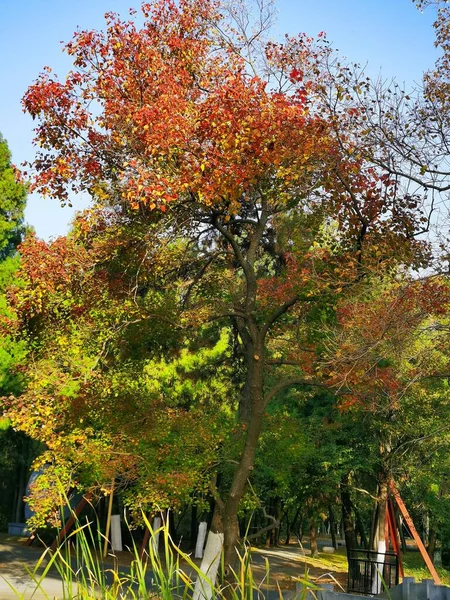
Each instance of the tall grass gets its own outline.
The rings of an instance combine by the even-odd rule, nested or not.
[[[53,552],[49,547],[44,552],[33,569],[28,573],[36,588],[48,600],[56,598],[45,593],[45,579],[56,572],[62,580],[62,594],[58,600],[146,600],[151,598],[161,600],[192,600],[196,579],[200,578],[205,590],[212,589],[212,600],[253,600],[258,597],[263,597],[262,586],[268,583],[269,573],[269,564],[266,560],[266,575],[259,584],[253,577],[250,550],[246,549],[239,555],[236,569],[232,573],[232,582],[225,585],[212,583],[192,559],[175,544],[170,537],[167,523],[163,523],[160,529],[154,531],[144,515],[144,521],[150,532],[150,542],[143,556],[140,556],[140,549],[134,542],[131,551],[131,565],[120,570],[116,556],[111,552],[107,561],[102,558],[102,552],[104,537],[90,521],[83,523],[77,518],[73,530]],[[154,542],[159,535],[161,549],[159,552]],[[24,598],[25,594],[16,591],[17,598]],[[310,589],[317,589],[312,584]]]

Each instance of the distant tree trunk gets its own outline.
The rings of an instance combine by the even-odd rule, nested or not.
[[[300,513],[300,507],[298,507],[296,511],[292,520],[293,521],[289,520],[289,513],[287,513],[287,522],[286,535],[286,539],[285,544],[288,545],[290,544],[291,532],[295,527],[298,518]]]
[[[364,548],[368,548],[368,544],[366,535],[365,534],[364,526],[359,512],[354,504],[353,505],[353,509],[355,517],[356,530],[360,537],[361,545]]]
[[[337,549],[338,548],[336,536],[336,522],[334,513],[332,505],[330,504],[328,509],[329,515],[330,532],[332,543],[333,548]]]
[[[434,562],[434,558],[436,549],[437,539],[437,532],[436,528],[432,526],[429,530],[429,542],[427,547],[427,551],[429,555],[431,560]]]
[[[273,537],[274,529],[267,531],[266,535],[265,546],[266,548],[270,548],[273,543]],[[273,514],[274,504],[274,499],[270,498],[268,509],[269,510],[269,514]],[[266,526],[270,525],[269,521],[270,520],[266,519]]]
[[[191,508],[190,531],[190,549],[194,549],[196,547],[197,533],[198,527],[197,523],[197,519],[198,509],[196,504],[192,504]]]
[[[406,541],[403,524],[403,519],[402,515],[400,515],[397,507],[395,507],[395,512],[400,539],[401,543],[402,551],[403,553],[407,552],[407,546]]]
[[[345,542],[346,542],[347,556],[350,557],[350,552],[357,547],[357,543],[354,520],[352,512],[352,504],[349,487],[350,475],[346,474],[342,479],[340,489],[342,508],[342,514],[343,526]]]
[[[369,549],[373,549],[374,547],[374,542],[376,534],[376,529],[378,521],[378,504],[379,503],[375,502],[372,512],[371,519],[371,526],[369,544]]]
[[[303,537],[304,533],[303,526],[304,517],[303,513],[302,513],[299,518],[298,530],[297,534],[298,540],[301,545]]]
[[[422,540],[425,546],[429,545],[430,539],[430,524],[429,515],[428,511],[425,511],[423,515],[423,535]]]
[[[174,510],[170,509],[166,511],[167,524],[170,537],[171,535],[172,540],[176,541],[176,530],[175,519],[175,515]]]
[[[17,481],[17,494],[13,519],[16,522],[24,522],[24,498],[26,491],[27,482],[29,477],[30,449],[30,439],[22,434],[21,452],[22,460],[20,465],[18,478]]]
[[[278,522],[278,526],[272,530],[273,534],[272,539],[272,546],[279,546],[280,530],[281,520],[282,516],[282,512],[281,499],[277,496],[274,500],[274,510],[273,515]]]
[[[313,557],[318,555],[317,534],[316,525],[316,521],[315,517],[311,517],[309,523],[309,534],[310,542],[311,556]]]
[[[23,499],[25,495],[25,489],[26,485],[23,480],[23,472],[24,468],[23,465],[20,468],[17,486],[17,492],[15,506],[14,511],[13,522],[19,523],[23,521],[24,503]]]

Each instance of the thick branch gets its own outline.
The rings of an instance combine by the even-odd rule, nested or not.
[[[265,199],[263,195],[261,194],[262,205],[261,210],[261,214],[258,223],[256,227],[252,238],[250,244],[247,255],[249,264],[253,266],[256,259],[257,252],[267,223],[268,218],[267,207]]]
[[[279,521],[274,517],[270,515],[266,515],[269,519],[273,519],[273,522],[269,525],[250,535],[244,537],[245,541],[248,541],[257,538],[262,535],[262,534],[272,530],[278,528],[280,524],[280,521]]]
[[[300,297],[297,295],[290,299],[273,311],[266,321],[261,330],[262,339],[264,339],[269,329],[277,319],[287,312],[287,311],[299,301]]]
[[[264,407],[269,403],[271,399],[275,397],[278,393],[284,389],[295,386],[313,387],[317,387],[328,391],[334,393],[330,387],[323,383],[312,380],[307,380],[299,378],[293,378],[280,381],[279,383],[272,387],[272,389],[265,395],[264,400]],[[342,389],[340,393],[342,394]]]

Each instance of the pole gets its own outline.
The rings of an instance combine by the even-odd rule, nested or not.
[[[106,528],[104,544],[103,551],[103,557],[104,559],[107,555],[109,539],[109,535],[111,522],[112,509],[113,505],[113,500],[115,480],[112,480],[109,499]]]
[[[92,496],[92,493],[87,493],[80,501],[74,510],[72,511],[70,516],[62,530],[59,533],[54,541],[51,546],[51,550],[54,551],[63,538],[65,537],[72,527],[76,519],[81,512]]]
[[[387,498],[387,510],[388,524],[390,532],[390,537],[392,542],[393,548],[398,560],[399,576],[403,578],[404,577],[404,573],[399,541],[393,504],[391,496]]]
[[[433,578],[435,585],[441,585],[440,579],[434,566],[416,529],[407,509],[400,495],[392,480],[390,483],[390,488],[402,514],[410,530],[429,571]]]

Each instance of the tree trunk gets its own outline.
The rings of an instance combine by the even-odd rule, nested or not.
[[[379,479],[377,501],[376,518],[374,528],[373,544],[372,549],[381,552],[386,552],[386,544],[385,540],[386,536],[386,514],[387,504],[388,488],[387,481],[383,474],[380,474]]]
[[[372,511],[371,520],[371,526],[369,544],[369,549],[373,549],[375,544],[376,531],[378,520],[378,503],[376,500],[374,507]]]
[[[288,545],[290,544],[291,532],[295,527],[300,511],[300,507],[299,506],[296,510],[296,511],[292,520],[293,521],[289,520],[289,513],[287,513],[287,522],[286,535],[286,539],[285,544]]]
[[[271,529],[266,532],[265,548],[269,548],[274,545],[273,544],[273,537],[274,533],[273,529]],[[274,507],[274,499],[270,498],[269,504],[268,506],[269,514],[272,514]],[[270,525],[269,521],[270,520],[266,518],[266,526]]]
[[[395,507],[395,512],[397,520],[398,525],[398,529],[400,537],[401,543],[402,552],[405,553],[407,552],[407,547],[405,535],[403,525],[403,519],[402,515],[400,515],[397,507]]]
[[[31,463],[30,454],[30,439],[22,434],[21,450],[22,460],[20,466],[17,482],[17,494],[15,504],[13,519],[14,522],[24,522],[24,497],[26,493],[26,488],[29,477],[29,464]]]
[[[353,503],[353,509],[355,517],[356,530],[360,537],[360,545],[364,548],[368,548],[368,543],[367,538],[365,534],[364,526],[360,516],[360,514],[355,505]]]
[[[223,527],[220,510],[216,503],[210,530],[208,534],[207,540],[200,569],[201,574],[197,575],[193,596],[193,600],[208,600],[215,596],[214,589],[218,573],[223,546]]]
[[[382,565],[383,565],[385,558],[385,554],[388,550],[386,541],[387,523],[387,509],[388,487],[387,478],[385,473],[380,473],[379,477],[377,503],[377,518],[374,529],[374,541],[373,550],[377,551],[377,555],[378,569],[372,585],[372,593],[376,595],[382,591],[382,582],[380,572],[382,573],[383,569]]]
[[[349,487],[350,475],[346,474],[342,479],[340,489],[342,508],[342,515],[344,536],[346,544],[347,556],[350,559],[351,551],[357,548],[357,543],[354,520],[352,512],[352,504]]]
[[[190,549],[194,549],[196,547],[197,533],[198,526],[197,523],[197,512],[198,512],[196,504],[192,504],[191,509],[190,532]]]
[[[429,555],[432,562],[434,562],[434,558],[436,549],[437,539],[437,531],[435,527],[430,527],[429,532],[429,542],[427,548],[428,555]]]
[[[203,558],[204,549],[204,545],[206,537],[207,527],[207,521],[203,521],[199,523],[198,532],[195,549],[195,558]]]
[[[162,524],[162,519],[160,513],[153,518],[152,527],[152,534],[151,543],[154,555],[157,556],[159,552],[159,547],[160,531]]]
[[[267,533],[266,538],[266,542],[265,547],[267,548],[277,546],[279,543],[280,528],[281,518],[280,520],[281,512],[281,502],[279,497],[275,497],[271,502],[269,506],[269,510],[271,515],[278,521],[278,527],[272,527]],[[269,526],[273,525],[273,519],[266,518],[266,526]]]
[[[309,527],[310,548],[311,550],[311,557],[314,557],[318,555],[317,535],[316,524],[316,519],[313,517],[310,518]]]
[[[423,515],[422,519],[423,521],[423,525],[422,540],[425,546],[427,547],[430,542],[430,525],[429,514],[427,510]]]
[[[165,514],[166,521],[166,525],[168,528],[169,534],[171,538],[174,542],[178,544],[180,540],[176,540],[176,532],[175,515],[174,510],[170,509],[168,509]]]
[[[299,518],[298,532],[297,534],[298,540],[300,544],[302,543],[303,535],[303,517],[304,519],[303,513],[302,513]]]
[[[336,524],[335,517],[332,505],[330,504],[328,509],[329,515],[330,532],[332,543],[333,548],[337,549],[338,548],[336,536]]]
[[[14,509],[13,522],[19,523],[23,521],[24,503],[23,499],[25,495],[26,483],[24,480],[26,475],[25,466],[21,463],[17,483],[17,494],[15,498],[15,505]]]
[[[247,383],[244,390],[245,396],[241,402],[241,410],[246,419],[251,416],[245,424],[246,434],[244,446],[240,459],[233,476],[232,482],[224,503],[222,512],[224,541],[224,565],[226,577],[231,576],[231,567],[236,564],[237,558],[236,550],[239,539],[239,525],[237,515],[240,501],[244,493],[248,478],[253,470],[255,456],[262,427],[265,410],[263,388],[263,351],[261,347],[252,349],[251,357],[247,356],[248,370]]]
[[[275,507],[274,516],[278,523],[278,527],[273,529],[273,546],[278,546],[280,539],[280,533],[282,517],[282,510],[281,499],[277,496],[275,499]]]

